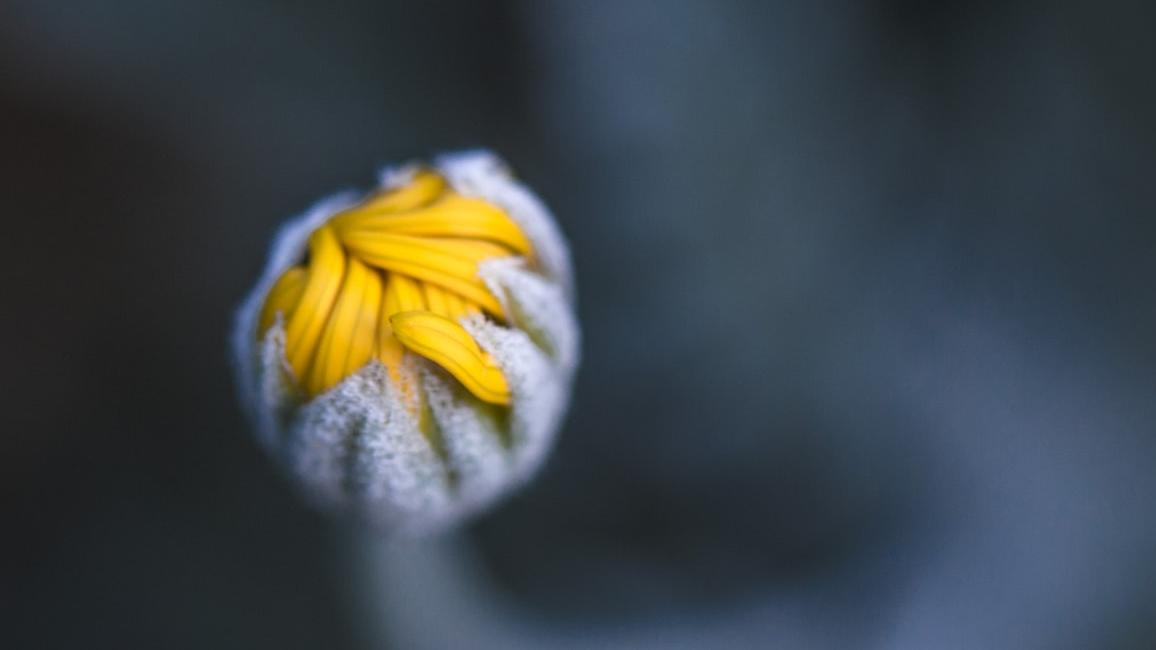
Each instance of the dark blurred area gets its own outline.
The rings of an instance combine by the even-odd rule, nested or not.
[[[351,582],[345,526],[307,508],[254,444],[236,402],[226,342],[232,311],[255,280],[277,224],[333,190],[370,185],[379,166],[476,145],[495,149],[552,205],[573,246],[585,356],[567,426],[540,479],[465,531],[487,574],[533,624],[574,642],[590,630],[680,630],[689,647],[874,648],[1156,648],[1156,50],[1151,3],[687,2],[237,2],[0,0],[0,176],[7,377],[1,390],[0,499],[7,516],[0,563],[1,645],[14,648],[369,648],[385,643],[367,633]]]

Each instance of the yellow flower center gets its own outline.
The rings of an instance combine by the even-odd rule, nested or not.
[[[508,383],[495,362],[457,321],[464,316],[481,312],[501,321],[504,317],[501,305],[478,276],[478,264],[492,258],[515,255],[532,256],[531,245],[515,222],[495,205],[455,193],[438,173],[420,170],[406,186],[373,194],[360,204],[336,215],[310,235],[308,260],[283,272],[269,292],[259,320],[259,337],[270,329],[280,314],[284,320],[286,356],[295,381],[308,397],[323,393],[376,358],[385,365],[397,381],[406,352],[415,353],[441,366],[479,399],[496,404],[509,404]]]

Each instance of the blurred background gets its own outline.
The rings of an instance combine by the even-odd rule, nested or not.
[[[860,1],[817,3],[610,0],[587,2],[233,2],[0,0],[0,200],[5,354],[0,445],[0,634],[9,648],[354,648],[515,647],[492,634],[490,615],[533,631],[524,647],[851,648],[1156,648],[1156,82],[1152,3]],[[233,309],[255,281],[276,226],[328,192],[371,185],[378,167],[455,148],[493,147],[552,205],[574,248],[585,356],[566,429],[540,478],[452,542],[470,568],[455,577],[501,598],[501,611],[454,616],[468,594],[436,571],[382,572],[422,607],[389,606],[411,623],[391,629],[368,594],[349,527],[307,508],[254,443],[236,402],[226,344]]]

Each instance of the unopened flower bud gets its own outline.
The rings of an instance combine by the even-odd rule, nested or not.
[[[577,365],[579,333],[573,310],[569,251],[549,212],[491,153],[472,152],[440,157],[433,166],[412,165],[383,173],[379,188],[367,195],[341,194],[323,201],[279,232],[260,281],[239,310],[232,339],[241,395],[261,442],[317,502],[362,518],[384,532],[421,533],[445,528],[480,510],[530,477],[546,456],[568,402],[572,377]]]

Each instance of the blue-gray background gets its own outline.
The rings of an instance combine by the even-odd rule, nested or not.
[[[488,571],[527,618],[570,639],[596,628],[685,626],[769,604],[782,620],[769,639],[728,639],[737,647],[926,648],[1152,648],[1156,643],[1156,74],[1151,3],[689,2],[233,2],[0,0],[0,198],[4,361],[0,447],[0,614],[5,648],[372,648],[350,580],[344,528],[303,505],[250,440],[232,391],[225,341],[232,310],[257,274],[276,224],[332,190],[370,184],[376,167],[453,148],[494,147],[553,205],[576,258],[585,355],[570,418],[541,479],[466,531]]]

